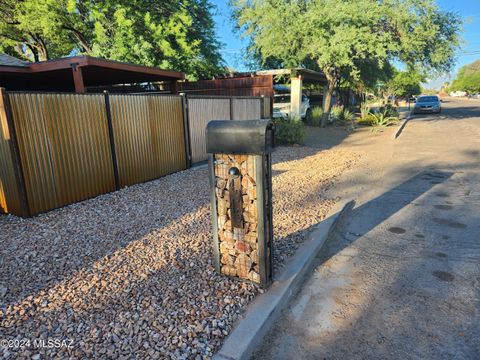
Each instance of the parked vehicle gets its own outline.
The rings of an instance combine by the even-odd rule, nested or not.
[[[437,113],[437,114],[441,112],[441,102],[439,97],[435,95],[428,95],[424,96],[419,96],[416,101],[413,111],[414,114],[423,113]]]
[[[273,118],[288,118],[291,114],[291,94],[274,94],[273,114]],[[308,121],[311,116],[311,110],[310,101],[308,97],[304,94],[302,94],[302,102],[300,108],[300,117],[304,120]]]
[[[463,97],[467,96],[467,92],[465,91],[454,91],[456,92],[451,92],[450,95],[452,97]]]

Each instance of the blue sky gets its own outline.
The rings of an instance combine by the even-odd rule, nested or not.
[[[441,8],[459,13],[466,21],[463,36],[465,42],[464,49],[458,53],[457,65],[453,73],[461,66],[472,62],[480,58],[480,0],[437,0],[438,3]],[[217,9],[214,18],[216,22],[218,39],[225,45],[222,50],[222,54],[228,66],[241,71],[246,70],[243,58],[244,50],[248,43],[246,39],[241,39],[239,34],[234,31],[234,25],[230,18],[230,11],[227,0],[210,0],[216,5]],[[446,80],[448,76],[432,81],[431,85],[435,86]]]
[[[243,55],[245,48],[248,44],[247,40],[241,38],[240,34],[234,31],[234,24],[231,20],[231,11],[228,5],[228,0],[210,0],[216,7],[216,14],[213,16],[216,23],[216,30],[218,39],[224,44],[222,51],[222,55],[228,66],[241,71],[246,70],[243,59]]]

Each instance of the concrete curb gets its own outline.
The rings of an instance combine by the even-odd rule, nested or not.
[[[273,283],[268,291],[258,296],[249,306],[243,317],[227,338],[221,349],[213,356],[213,360],[248,360],[259,342],[263,338],[282,310],[288,303],[292,296],[296,294],[303,282],[304,277],[310,268],[315,258],[335,226],[339,218],[347,211],[353,207],[355,202],[351,200],[337,203],[322,222],[316,225],[308,238],[297,251],[294,257],[289,260],[283,271]]]
[[[398,128],[394,135],[394,139],[396,139],[400,136],[408,122],[411,118],[411,112],[408,112],[405,118],[401,120],[403,121],[402,122]]]

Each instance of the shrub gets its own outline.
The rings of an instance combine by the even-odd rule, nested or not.
[[[317,107],[313,107],[311,111],[311,120],[309,124],[309,125],[314,126],[319,126],[321,123],[322,116],[323,114],[323,109],[319,106],[315,106]]]
[[[362,125],[369,126],[373,126],[373,125],[375,121],[375,117],[374,115],[370,113],[366,113],[363,117],[363,114],[359,120],[357,120],[357,124]]]
[[[396,107],[391,104],[387,104],[379,109],[379,113],[384,113],[386,117],[398,117],[399,113],[397,107]]]
[[[345,109],[342,113],[341,117],[344,122],[349,122],[351,123],[354,119],[355,116],[354,113],[349,111],[350,110]]]
[[[342,119],[343,107],[341,106],[336,105],[331,108],[330,116],[329,119],[331,123],[333,123]]]
[[[298,118],[288,118],[286,119],[276,119],[275,122],[276,129],[275,132],[275,139],[278,144],[299,144],[303,142],[305,134],[305,127],[302,121]]]

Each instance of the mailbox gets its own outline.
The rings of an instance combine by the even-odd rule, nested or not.
[[[210,121],[206,130],[206,143],[208,156],[211,191],[211,202],[214,248],[216,260],[216,270],[222,274],[259,284],[264,288],[271,284],[273,274],[272,261],[273,257],[272,250],[273,235],[272,212],[271,152],[274,144],[274,124],[269,120],[257,120],[235,121]]]

